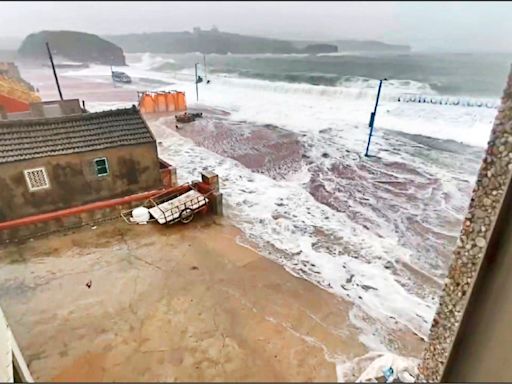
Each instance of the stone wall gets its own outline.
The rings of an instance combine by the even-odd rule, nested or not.
[[[121,219],[121,212],[141,205],[144,201],[136,201],[134,202],[103,209],[97,209],[77,214],[66,216],[51,220],[34,224],[26,225],[10,229],[0,230],[0,244],[7,244],[21,242],[37,237],[48,235],[52,233],[71,230],[77,228],[88,225],[92,226],[97,223]]]
[[[491,235],[506,192],[510,183],[512,172],[512,72],[506,86],[498,114],[491,132],[487,150],[481,166],[465,220],[454,252],[454,256],[430,333],[429,342],[425,350],[422,362],[419,368],[422,380],[437,382],[441,380],[447,361],[472,289],[486,251],[488,242]]]

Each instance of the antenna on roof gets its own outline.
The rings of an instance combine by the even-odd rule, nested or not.
[[[49,57],[53,71],[57,87],[59,94],[61,100],[63,100],[63,96],[61,90],[57,75],[50,48],[48,42],[46,42],[46,45]]]

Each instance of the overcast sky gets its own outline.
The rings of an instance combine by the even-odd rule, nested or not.
[[[23,37],[30,33],[45,29],[57,30],[62,29],[83,31],[100,34],[111,34],[162,31],[173,31],[190,30],[196,25],[208,30],[213,25],[224,31],[288,39],[373,39],[393,43],[407,43],[419,50],[498,51],[512,51],[512,2],[486,2],[141,2],[21,2],[2,2],[0,14],[0,37],[11,36]]]

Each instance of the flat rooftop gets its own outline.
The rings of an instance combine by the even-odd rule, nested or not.
[[[202,217],[187,225],[162,226],[155,224],[131,226],[120,220],[53,235],[0,249],[0,303],[17,339],[35,381],[275,381],[336,381],[335,359],[349,360],[365,354],[367,350],[358,340],[358,331],[347,321],[350,304],[302,279],[295,278],[280,266],[236,242],[239,231],[218,218]]]

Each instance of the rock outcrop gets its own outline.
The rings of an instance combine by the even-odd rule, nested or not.
[[[304,53],[316,54],[321,53],[334,53],[338,52],[338,48],[336,45],[328,44],[309,44],[303,49]]]
[[[343,52],[376,52],[399,53],[406,53],[411,51],[411,47],[407,45],[390,44],[378,41],[366,40],[359,41],[355,40],[338,40],[334,42],[329,42],[332,44],[336,44],[339,50]]]
[[[267,53],[294,53],[300,51],[291,42],[277,39],[266,38],[247,36],[231,33],[223,32],[216,29],[206,30],[202,30],[199,28],[194,28],[193,32],[160,32],[137,34],[118,35],[104,36],[110,41],[114,42],[123,48],[127,52],[175,53],[184,53],[195,52],[223,54],[231,53],[236,54]]]
[[[45,43],[49,42],[52,52],[55,57],[63,58],[72,61],[83,63],[92,63],[108,65],[122,66],[126,65],[125,57],[122,49],[113,43],[103,39],[96,35],[87,33],[72,31],[41,31],[41,32],[30,34],[24,39],[18,50],[18,57],[22,59],[28,59],[36,61],[48,61],[48,56]]]

